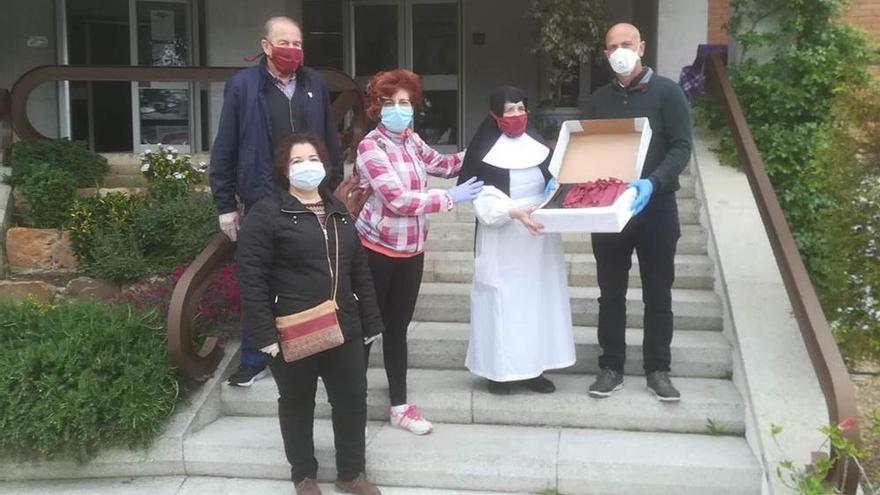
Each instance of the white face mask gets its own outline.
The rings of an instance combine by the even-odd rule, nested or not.
[[[610,54],[608,58],[611,68],[618,74],[624,76],[629,76],[634,70],[637,62],[639,61],[640,57],[637,52],[631,49],[620,47]]]
[[[326,172],[322,163],[317,160],[310,160],[297,163],[291,165],[288,172],[288,177],[291,185],[297,189],[305,191],[310,191],[316,189],[325,178]]]

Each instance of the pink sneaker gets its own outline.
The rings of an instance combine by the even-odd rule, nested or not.
[[[390,414],[390,421],[392,425],[399,427],[417,435],[424,435],[432,432],[433,428],[432,423],[422,417],[414,405],[408,405],[402,414],[394,414],[393,409]]]

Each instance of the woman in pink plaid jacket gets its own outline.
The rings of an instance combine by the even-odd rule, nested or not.
[[[429,147],[411,128],[413,106],[419,103],[421,96],[420,77],[409,71],[400,69],[376,74],[371,80],[368,95],[368,117],[379,121],[377,128],[365,136],[358,148],[356,164],[360,178],[360,186],[368,196],[356,222],[356,228],[366,249],[376,291],[377,300],[385,328],[382,340],[386,373],[389,383],[391,424],[419,435],[430,433],[433,428],[407,400],[407,329],[412,319],[422,278],[425,242],[428,232],[427,214],[449,211],[457,203],[473,201],[482,189],[482,183],[474,179],[446,190],[427,188],[427,175],[449,178],[459,175],[464,153],[444,155]],[[366,350],[369,359],[369,343]]]

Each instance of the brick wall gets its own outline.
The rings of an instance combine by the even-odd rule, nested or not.
[[[851,0],[850,6],[844,17],[847,22],[854,26],[866,31],[872,39],[876,41],[880,40],[880,0]]]
[[[845,21],[856,27],[865,30],[873,40],[880,41],[880,0],[851,0],[850,6],[844,17]],[[729,18],[729,0],[709,0],[708,32],[707,39],[709,43],[718,44],[727,44],[726,24]]]
[[[708,5],[708,30],[707,39],[709,44],[726,44],[727,40],[726,25],[730,15],[729,8],[730,0],[709,0]]]

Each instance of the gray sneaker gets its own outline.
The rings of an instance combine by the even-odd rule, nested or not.
[[[672,384],[667,371],[655,371],[647,374],[647,388],[652,391],[658,400],[664,402],[678,402],[680,399],[680,393]]]
[[[608,369],[602,369],[594,382],[588,389],[588,393],[591,397],[598,398],[605,398],[609,397],[615,392],[624,389],[624,381],[623,374],[614,370]]]

